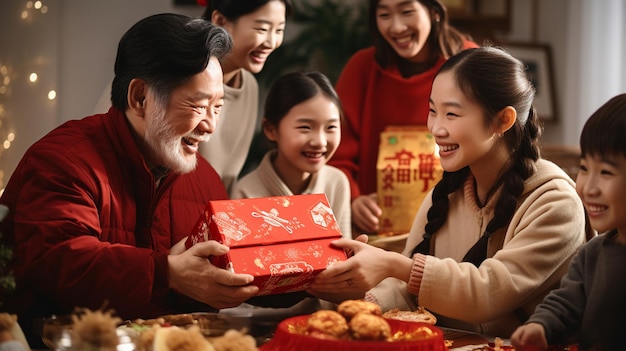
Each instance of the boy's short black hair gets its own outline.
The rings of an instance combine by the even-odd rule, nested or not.
[[[592,114],[584,125],[580,138],[581,157],[589,156],[602,158],[617,157],[621,156],[626,158],[626,94],[621,94],[614,97],[609,100]]]

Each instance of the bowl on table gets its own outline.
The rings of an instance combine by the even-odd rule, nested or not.
[[[71,315],[51,315],[53,316],[44,319],[43,322],[41,336],[43,342],[45,346],[54,351],[60,339],[67,336],[69,331],[72,330],[73,320]]]
[[[44,319],[42,327],[42,342],[51,350],[55,350],[59,351],[66,350],[73,350],[72,341],[73,325],[74,321],[71,315],[52,315],[52,316]],[[117,347],[117,351],[130,351],[135,349],[135,333],[124,329],[118,329],[116,332],[119,342]]]
[[[410,322],[392,319],[386,319],[391,328],[392,341],[384,341],[339,340],[323,338],[307,335],[306,328],[309,315],[289,318],[280,322],[271,341],[260,347],[261,351],[295,350],[308,351],[349,350],[360,351],[379,350],[402,351],[446,351],[442,330],[428,323]]]

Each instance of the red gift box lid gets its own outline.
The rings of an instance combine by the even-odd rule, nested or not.
[[[281,196],[232,200],[224,200],[210,201],[205,210],[205,219],[209,238],[220,242],[232,248],[250,246],[268,245],[317,239],[338,238],[342,236],[336,219],[329,204],[325,194],[309,194],[305,195]]]

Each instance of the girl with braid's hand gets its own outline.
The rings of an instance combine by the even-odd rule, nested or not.
[[[417,214],[402,254],[374,248],[358,241],[339,240],[334,244],[353,252],[353,257],[336,264],[319,274],[310,292],[331,299],[333,294],[345,295],[348,290],[366,290],[365,299],[382,305],[383,312],[391,309],[414,310],[420,305],[437,315],[438,325],[474,331],[493,336],[508,336],[526,320],[547,293],[558,285],[571,259],[586,238],[585,213],[572,179],[556,165],[541,158],[538,146],[542,128],[536,112],[532,105],[536,90],[527,76],[525,64],[501,49],[488,46],[462,51],[445,62],[434,79],[429,101],[428,127],[438,145],[444,176],[423,202]]]

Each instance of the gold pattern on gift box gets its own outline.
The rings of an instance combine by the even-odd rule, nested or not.
[[[243,240],[251,234],[251,230],[247,226],[245,222],[241,218],[237,218],[226,212],[217,212],[211,217],[220,227],[224,236],[224,244],[229,245],[233,242],[238,242]]]
[[[336,223],[336,221],[331,208],[320,202],[310,211],[313,223],[322,227],[326,228]]]
[[[265,269],[265,267],[260,258],[258,258],[258,257],[254,259],[254,262],[256,266],[262,269]]]

